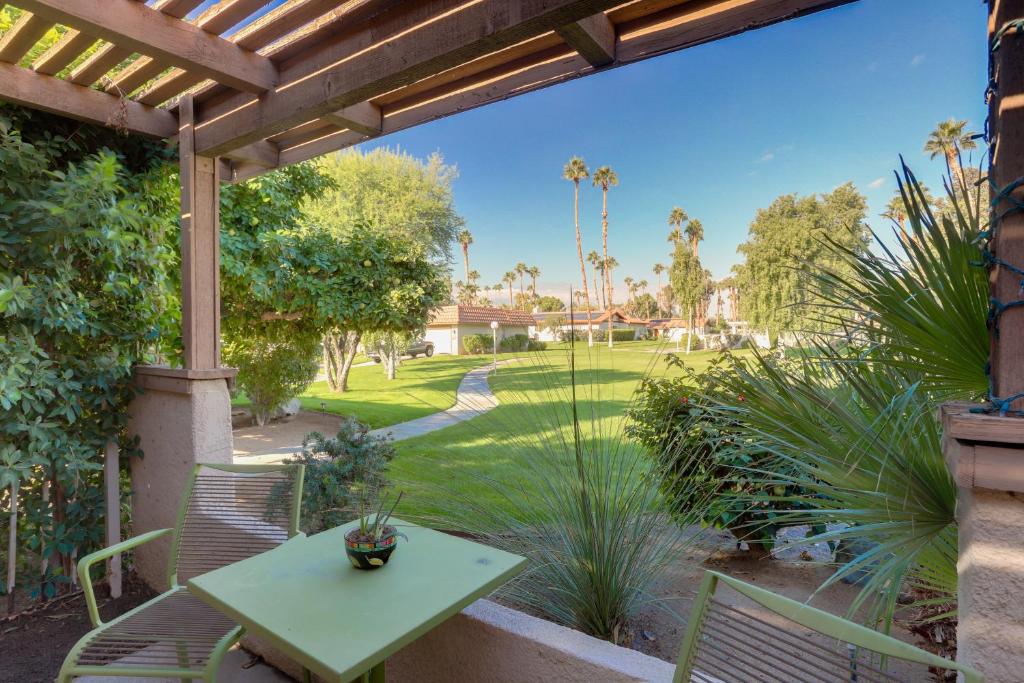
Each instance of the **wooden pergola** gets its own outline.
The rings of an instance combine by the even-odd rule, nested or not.
[[[178,492],[194,462],[230,462],[231,436],[227,383],[234,372],[219,360],[219,187],[432,120],[554,84],[850,2],[836,0],[288,0],[268,11],[269,0],[221,0],[192,17],[203,0],[12,0],[25,14],[0,39],[0,99],[85,121],[178,143],[181,172],[182,287],[184,368],[138,368],[138,383],[148,390],[132,405],[133,425],[148,457],[133,464],[136,532],[172,525]],[[1019,419],[952,409],[946,415],[947,458],[961,488],[961,658],[988,673],[1010,672],[1008,681],[1024,667],[1024,620],[1005,597],[1024,590],[1024,554],[1018,541],[1024,533],[1024,505],[1015,493],[1024,492],[1024,432]],[[997,187],[1010,189],[997,208],[1010,210],[992,247],[1001,260],[990,270],[993,301],[1010,302],[1023,298],[1019,275],[1008,264],[1024,264],[1024,206],[1024,179],[1024,122],[1024,0],[989,0],[988,38],[1004,37],[992,61],[990,133],[994,144],[990,175]],[[1001,309],[1000,336],[993,335],[993,393],[1005,397],[1024,395],[1024,306]],[[22,61],[49,29],[57,25],[67,28],[59,41],[29,65]],[[987,547],[1015,547],[1013,577],[1006,580],[1008,549],[996,563],[984,561]],[[144,577],[161,575],[162,557],[139,554],[136,564]]]

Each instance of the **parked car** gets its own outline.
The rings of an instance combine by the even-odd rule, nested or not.
[[[424,340],[418,340],[409,345],[402,354],[414,358],[419,355],[423,355],[430,358],[434,352],[434,346],[433,342]],[[382,359],[378,351],[374,350],[367,353],[367,356],[376,363],[380,363]]]

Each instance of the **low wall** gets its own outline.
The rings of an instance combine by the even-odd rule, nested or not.
[[[517,683],[523,681],[557,681],[567,683],[632,683],[639,682],[670,683],[674,672],[674,665],[485,600],[481,599],[387,660],[388,683]],[[263,656],[265,660],[300,681],[302,672],[295,663],[252,637],[242,641],[246,648]]]

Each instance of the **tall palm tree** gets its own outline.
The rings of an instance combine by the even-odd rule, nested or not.
[[[593,346],[593,337],[591,321],[589,290],[582,247],[582,240],[579,216],[579,195],[580,181],[590,176],[589,171],[583,159],[574,155],[563,168],[563,178],[572,181],[574,186],[574,210],[575,230],[578,258],[580,265],[584,299],[586,303],[587,319],[588,345]]]
[[[464,260],[464,267],[467,281],[470,280],[469,247],[473,242],[473,237],[468,229],[464,229],[459,232],[457,237],[458,241],[461,246]]]
[[[528,268],[524,262],[519,262],[515,265],[514,269],[519,279],[520,293],[522,301],[525,301],[524,283],[525,279],[525,275],[527,272]]]
[[[503,290],[503,283],[499,282],[492,286],[492,290],[496,293],[495,295],[496,299],[500,297]]]
[[[687,213],[681,208],[677,206],[671,210],[668,219],[668,223],[672,229],[668,236],[668,241],[676,245],[683,239],[683,234],[681,229],[683,224],[689,220]]]
[[[509,291],[509,302],[510,308],[514,307],[513,294],[514,296],[514,284],[518,277],[517,271],[513,270],[505,273],[502,279],[507,286]]]
[[[531,289],[534,296],[538,295],[537,294],[537,278],[541,275],[541,270],[536,266],[532,266],[527,268],[526,272],[531,278]]]
[[[602,309],[604,308],[602,289],[598,287],[598,274],[602,272],[603,268],[601,264],[601,255],[595,250],[591,250],[586,258],[588,263],[591,263],[594,281],[595,298],[598,300],[597,302]]]
[[[592,180],[594,186],[602,189],[602,239],[603,255],[607,264],[608,254],[608,221],[607,200],[609,188],[618,184],[617,174],[608,166],[601,166],[594,172]],[[613,299],[613,294],[610,268],[606,268],[604,273],[605,279],[606,299],[610,311]],[[612,322],[609,314],[608,323],[608,345],[610,349],[613,345]]]
[[[962,177],[962,170],[958,153],[965,150],[972,150],[978,147],[974,139],[975,132],[966,130],[967,120],[950,119],[939,123],[929,136],[924,146],[924,151],[930,153],[930,158],[934,159],[938,155],[943,155],[951,171],[959,181]]]
[[[662,284],[661,276],[666,271],[666,267],[660,263],[655,263],[652,270],[657,277],[658,281],[655,298],[657,302],[659,318],[661,314],[661,309],[659,295],[662,288]]]
[[[627,288],[627,306],[631,304],[635,291],[633,285],[635,280],[630,276],[623,278]]]
[[[694,219],[689,221],[684,231],[690,242],[691,249],[695,259],[699,258],[698,249],[699,251],[699,242],[703,240],[704,236],[704,231],[701,221]]]

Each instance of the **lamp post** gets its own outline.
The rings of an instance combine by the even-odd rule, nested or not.
[[[499,327],[499,323],[497,321],[493,321],[489,324],[492,330],[493,344],[493,371],[495,375],[497,371],[497,331]]]

